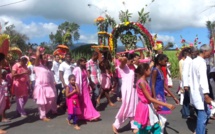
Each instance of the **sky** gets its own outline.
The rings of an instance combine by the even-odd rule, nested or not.
[[[16,30],[28,36],[31,43],[50,42],[49,35],[51,32],[55,33],[59,24],[65,21],[74,22],[80,25],[79,34],[80,32],[80,40],[74,43],[95,43],[97,40],[97,28],[93,20],[100,16],[104,16],[104,11],[107,10],[107,13],[115,19],[119,23],[118,15],[120,10],[124,11],[128,9],[132,14],[131,21],[136,22],[138,17],[137,12],[141,10],[144,6],[147,12],[150,12],[151,22],[145,25],[152,35],[157,34],[159,40],[163,41],[164,43],[171,42],[175,43],[175,47],[181,47],[181,35],[188,43],[193,43],[197,34],[198,36],[199,42],[209,44],[208,31],[206,27],[206,21],[215,21],[215,7],[210,7],[215,5],[215,0],[154,0],[154,3],[150,0],[0,0],[0,23],[8,22],[15,25]],[[20,1],[20,3],[4,6],[10,3],[18,2]],[[89,8],[88,4],[92,5]]]

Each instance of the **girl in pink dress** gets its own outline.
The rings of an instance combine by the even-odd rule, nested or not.
[[[108,101],[108,103],[110,106],[114,106],[114,105],[111,100],[110,97],[109,92],[111,89],[111,76],[110,72],[111,66],[109,62],[110,61],[104,60],[102,61],[101,61],[99,65],[101,72],[100,80],[101,88],[102,91],[101,92],[97,99],[97,104],[101,104],[100,103],[101,96],[105,94],[106,97]]]
[[[112,126],[113,128],[114,133],[118,134],[117,130],[118,130],[123,122],[125,122],[126,119],[130,119],[131,127],[133,129],[137,129],[136,125],[134,125],[134,121],[133,119],[135,115],[135,112],[136,106],[138,102],[138,98],[136,90],[134,87],[134,80],[135,74],[134,76],[134,71],[128,67],[127,62],[127,58],[125,57],[121,57],[120,60],[121,63],[118,69],[118,72],[121,74],[122,78],[122,84],[121,88],[122,98],[122,103],[120,108],[115,118],[115,121]]]
[[[84,58],[80,58],[77,63],[77,67],[73,70],[73,73],[76,77],[76,83],[78,84],[80,92],[80,105],[82,113],[80,117],[80,119],[86,120],[90,121],[97,120],[100,118],[100,113],[97,111],[96,110],[93,105],[90,96],[90,88],[87,77],[86,63],[86,59]]]
[[[69,125],[71,125],[70,120],[74,119],[73,120],[74,128],[77,130],[81,129],[80,128],[77,123],[78,119],[78,115],[82,114],[81,113],[79,99],[79,89],[77,84],[75,83],[76,79],[74,75],[70,75],[69,78],[69,84],[66,88],[66,95],[67,99],[66,97],[67,106],[68,110],[67,108],[68,116],[67,121]]]
[[[157,114],[152,103],[159,105],[165,106],[172,110],[176,107],[173,105],[159,101],[153,98],[152,95],[150,87],[147,81],[146,82],[146,78],[150,76],[151,72],[149,65],[150,64],[145,63],[144,64],[140,64],[135,71],[137,75],[141,77],[140,78],[137,82],[136,86],[139,100],[136,110],[135,116],[134,118],[136,126],[137,124],[138,129],[134,130],[134,133],[141,134],[146,134],[150,132],[154,134],[159,134],[162,132],[159,123],[158,115]]]
[[[13,82],[13,86],[15,97],[16,95],[16,99],[17,109],[16,107],[17,112],[22,116],[20,117],[25,117],[27,116],[25,111],[24,108],[25,104],[27,103],[28,97],[28,87],[27,83],[29,79],[29,75],[30,73],[27,67],[27,61],[28,61],[26,56],[22,56],[19,63],[18,61],[14,66],[13,64],[12,71],[12,77],[14,78]]]
[[[51,120],[46,117],[46,113],[50,111],[51,110],[54,114],[57,113],[56,94],[55,84],[54,77],[53,73],[51,72],[52,62],[50,61],[45,64],[42,58],[41,52],[40,51],[40,47],[37,48],[35,64],[34,69],[36,78],[34,91],[33,94],[35,100],[36,98],[36,103],[38,106],[39,111],[40,115],[40,119],[44,121],[48,121]]]

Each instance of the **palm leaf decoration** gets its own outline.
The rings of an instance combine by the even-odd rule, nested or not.
[[[144,8],[142,8],[141,11],[138,11],[139,19],[138,17],[138,22],[142,23],[140,24],[145,24],[146,22],[150,22],[151,20],[151,18],[149,18],[149,12],[144,13],[146,12],[144,12]]]

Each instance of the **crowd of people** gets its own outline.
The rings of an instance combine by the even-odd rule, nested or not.
[[[91,59],[79,58],[75,64],[69,52],[65,55],[64,59],[60,59],[60,55],[54,55],[53,59],[44,57],[44,53],[39,46],[34,56],[22,56],[11,68],[5,69],[3,65],[0,69],[1,75],[0,98],[0,113],[2,116],[2,122],[9,122],[5,115],[5,111],[10,108],[10,96],[15,97],[17,114],[24,118],[28,116],[25,110],[25,105],[29,98],[33,98],[38,108],[40,120],[47,122],[51,119],[47,117],[47,113],[58,114],[58,108],[66,106],[65,110],[68,115],[66,122],[70,125],[74,124],[76,130],[80,129],[78,122],[79,120],[92,121],[98,121],[102,118],[100,114],[97,110],[97,106],[100,105],[100,99],[105,96],[110,107],[115,106],[111,99],[110,92],[115,92],[115,97],[122,103],[112,125],[113,132],[117,134],[120,127],[125,120],[129,119],[133,133],[140,134],[146,134],[150,132],[154,134],[162,134],[167,120],[166,116],[172,112],[170,111],[175,109],[175,105],[167,103],[166,96],[171,96],[177,104],[181,104],[182,108],[181,112],[183,118],[191,118],[195,112],[197,116],[197,124],[195,134],[204,134],[206,125],[209,117],[213,118],[213,114],[210,114],[214,107],[212,89],[215,82],[215,69],[211,67],[211,71],[207,71],[207,65],[205,59],[211,57],[211,47],[207,45],[202,45],[199,50],[190,47],[182,51],[182,57],[179,62],[180,76],[180,86],[178,92],[180,95],[180,102],[170,89],[174,85],[171,79],[170,64],[168,58],[161,50],[156,50],[155,56],[144,56],[143,52],[140,48],[133,51],[127,51],[119,53],[114,58],[107,52],[102,52],[103,56],[99,59],[99,52],[93,52]],[[0,61],[2,66],[5,59],[5,55],[0,53]],[[0,129],[0,134],[6,133],[6,131]],[[192,107],[196,111],[191,112]]]

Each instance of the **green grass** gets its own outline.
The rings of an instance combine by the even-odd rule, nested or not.
[[[171,64],[171,73],[173,78],[178,78],[179,76],[179,64],[177,63],[179,63],[178,59],[176,55],[176,51],[164,51],[164,55],[165,54],[168,56],[169,60],[169,61]]]

